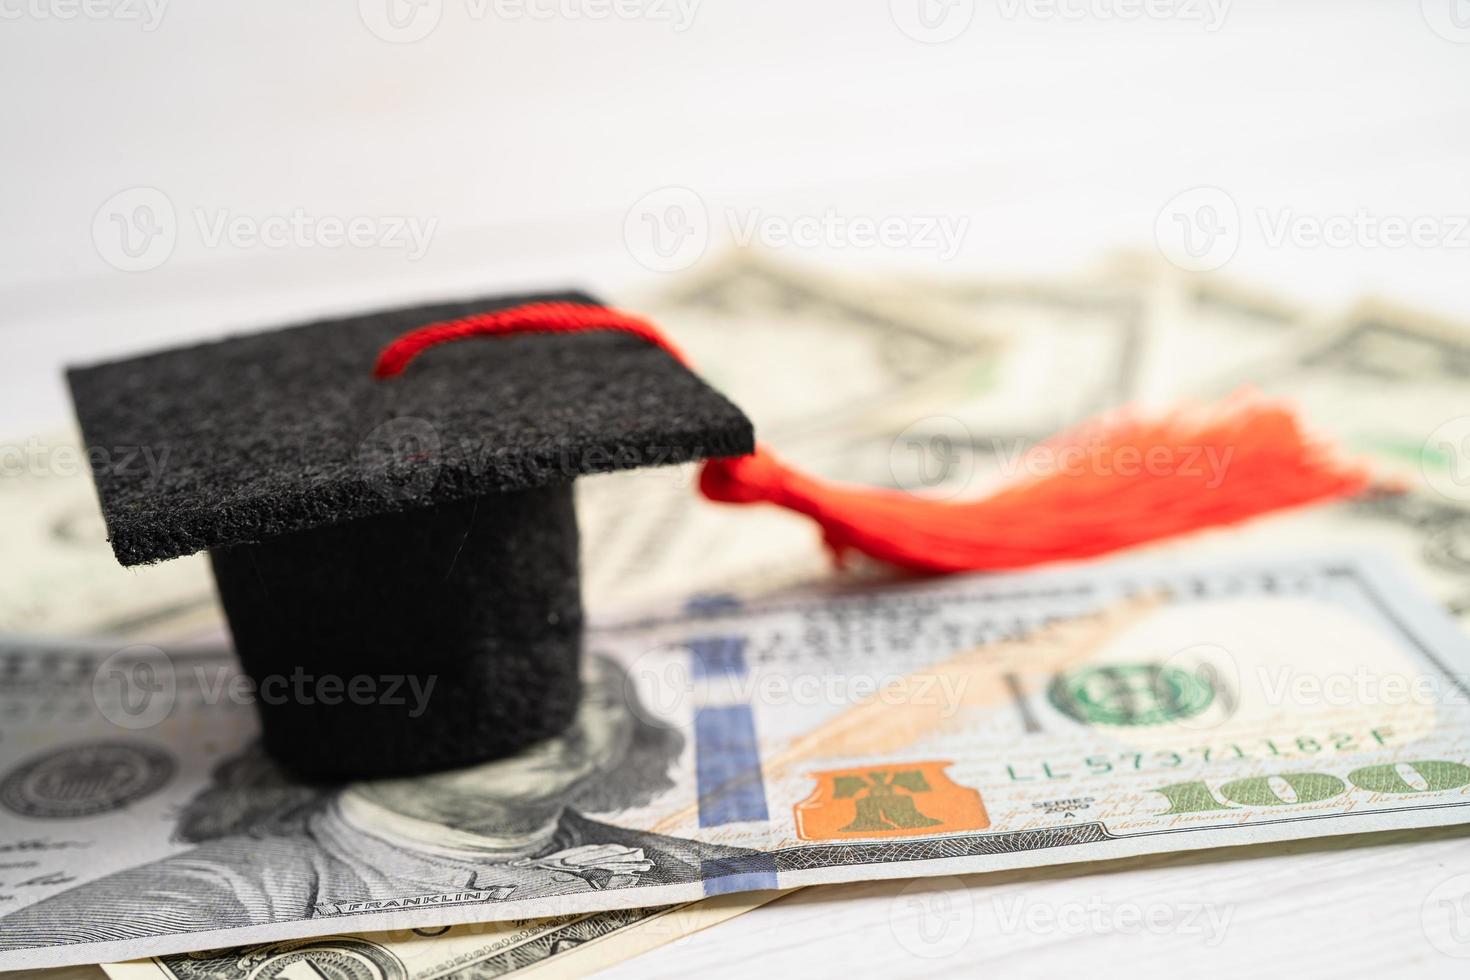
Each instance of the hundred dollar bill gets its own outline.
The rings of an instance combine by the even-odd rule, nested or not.
[[[0,968],[97,962],[373,931],[572,915],[826,882],[974,872],[1303,837],[1470,822],[1470,640],[1379,558],[1345,557],[1216,565],[1106,565],[839,594],[790,595],[746,603],[705,597],[689,607],[592,631],[584,701],[573,730],[513,759],[411,779],[322,787],[294,783],[256,749],[251,684],[236,679],[224,652],[11,647],[0,658],[0,863]],[[374,688],[385,710],[413,710],[414,678],[337,679],[341,689]],[[320,678],[290,678],[296,698],[328,697]]]

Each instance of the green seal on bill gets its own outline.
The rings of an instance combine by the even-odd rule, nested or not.
[[[1155,664],[1118,664],[1084,667],[1058,674],[1049,687],[1048,700],[1062,713],[1084,724],[1093,725],[1144,726],[1160,724],[1198,715],[1208,708],[1215,698],[1214,684],[1206,677],[1177,667]]]

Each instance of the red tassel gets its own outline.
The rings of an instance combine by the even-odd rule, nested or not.
[[[917,572],[949,572],[1016,568],[1052,561],[1082,558],[1296,506],[1351,495],[1367,487],[1368,473],[1337,460],[1326,445],[1306,437],[1289,408],[1250,397],[1236,397],[1220,404],[1151,420],[1120,412],[1058,436],[1022,459],[1029,466],[1054,461],[1049,471],[1021,479],[985,498],[971,501],[939,501],[899,491],[831,483],[794,470],[761,443],[751,456],[706,461],[700,477],[700,491],[711,500],[738,504],[771,503],[808,516],[821,525],[827,545],[839,561],[851,550]],[[665,350],[687,367],[690,362],[651,322],[613,309],[570,303],[536,303],[419,328],[397,339],[380,353],[374,376],[384,378],[399,374],[418,353],[439,343],[470,337],[612,329],[630,333]]]

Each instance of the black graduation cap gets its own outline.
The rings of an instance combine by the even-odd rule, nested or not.
[[[116,469],[94,452],[94,475],[113,550],[123,565],[146,564],[208,549],[238,655],[255,682],[266,747],[299,773],[317,777],[373,777],[465,765],[508,754],[569,725],[578,703],[582,618],[572,480],[579,475],[752,452],[753,428],[743,413],[662,349],[614,331],[453,343],[424,353],[409,372],[386,382],[373,378],[374,358],[395,338],[429,324],[546,301],[597,304],[584,294],[562,293],[449,303],[317,322],[68,371],[68,379],[87,446],[151,448],[161,467]]]

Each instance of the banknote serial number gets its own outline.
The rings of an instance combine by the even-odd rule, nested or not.
[[[1006,770],[1011,782],[1028,782],[1038,780],[1064,780],[1079,777],[1101,777],[1123,771],[1167,770],[1191,765],[1310,756],[1326,753],[1347,753],[1392,745],[1394,734],[1391,728],[1379,727],[1360,733],[1332,733],[1246,740],[1218,745],[1200,745],[1174,750],[1131,751],[1104,755],[1092,755],[1068,762],[1045,760],[1024,765],[1008,764]]]

